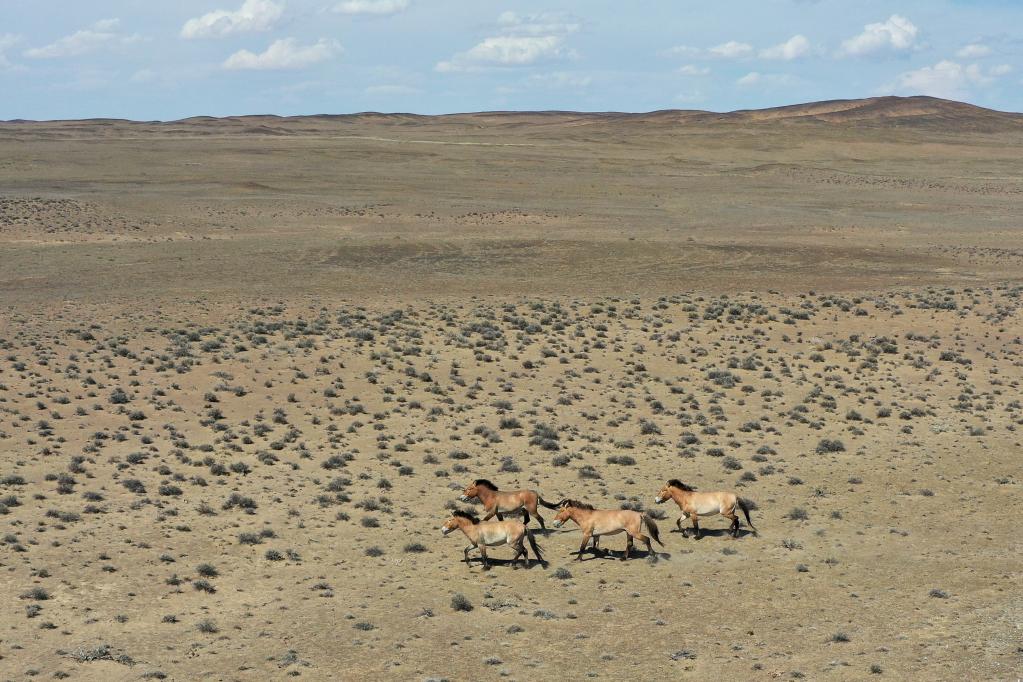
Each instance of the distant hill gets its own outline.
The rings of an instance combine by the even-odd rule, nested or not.
[[[998,111],[960,102],[925,96],[902,97],[886,96],[860,99],[822,101],[769,108],[718,112],[695,110],[663,110],[643,113],[551,111],[497,111],[426,115],[403,113],[364,112],[348,114],[325,114],[302,116],[250,115],[224,117],[196,116],[170,122],[138,122],[119,119],[89,119],[74,121],[49,121],[45,123],[78,128],[117,128],[125,126],[155,125],[186,130],[199,134],[212,131],[275,135],[284,135],[299,132],[306,125],[330,124],[365,124],[402,127],[443,124],[478,127],[507,126],[513,127],[580,126],[622,123],[708,125],[806,124],[819,123],[860,127],[914,127],[942,129],[948,131],[994,132],[1023,130],[1023,114]],[[20,120],[2,122],[8,125],[32,125],[37,122]]]

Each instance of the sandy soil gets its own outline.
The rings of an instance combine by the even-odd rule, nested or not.
[[[1021,553],[1012,515],[1021,505],[1023,178],[1020,118],[939,101],[884,99],[719,116],[690,111],[644,115],[510,114],[209,119],[157,124],[104,121],[0,124],[0,596],[0,679],[589,679],[1015,679],[1023,674]],[[639,508],[656,518],[665,545],[622,562],[622,535],[576,562],[579,530],[534,527],[548,565],[515,570],[507,548],[492,548],[493,569],[461,563],[463,539],[439,532],[464,486],[479,477],[610,508]],[[759,535],[728,536],[721,517],[704,519],[701,541],[676,532],[677,508],[653,502],[668,477],[706,490],[731,489],[752,502]]]

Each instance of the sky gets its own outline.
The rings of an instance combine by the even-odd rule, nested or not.
[[[437,113],[489,110],[649,111],[663,109],[737,110],[821,100],[889,95],[932,95],[1009,111],[1023,111],[1023,0],[645,0],[562,0],[498,2],[475,0],[0,0],[0,119],[58,119],[103,117],[166,121],[197,115],[352,113],[362,111]]]

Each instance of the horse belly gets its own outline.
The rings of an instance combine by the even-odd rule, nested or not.
[[[504,532],[490,532],[492,533],[487,533],[481,536],[482,543],[488,546],[494,546],[507,544],[509,540],[508,534]]]
[[[595,526],[591,534],[595,536],[600,536],[613,535],[624,532],[625,529],[620,527],[603,527]]]
[[[719,514],[721,510],[719,502],[715,500],[710,500],[706,501],[702,501],[694,506],[697,514],[700,516],[710,516]]]

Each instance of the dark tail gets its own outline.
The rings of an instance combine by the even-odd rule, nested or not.
[[[659,536],[659,530],[652,517],[644,514],[643,519],[651,536],[659,545],[664,546]]]
[[[759,534],[757,530],[752,523],[750,517],[749,508],[746,501],[741,498],[737,498],[737,503],[744,515],[747,523],[752,530],[755,536]]]
[[[531,530],[526,530],[526,536],[531,548],[537,559],[545,568],[546,563],[543,558],[541,549],[535,539]]]
[[[553,504],[546,501],[538,495],[538,503],[545,507],[549,509],[553,509],[555,510],[560,508],[562,502],[555,503]]]

